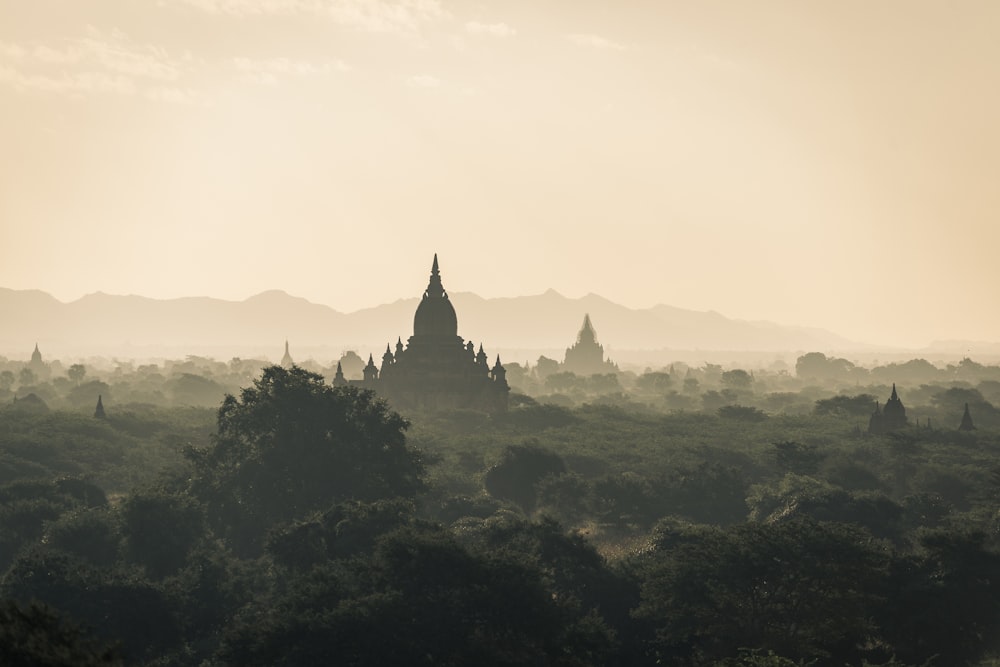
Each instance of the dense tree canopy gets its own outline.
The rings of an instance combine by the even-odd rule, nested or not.
[[[868,434],[862,428],[876,401],[889,396],[891,374],[812,357],[837,377],[827,380],[756,368],[751,378],[714,364],[577,378],[554,396],[521,397],[502,415],[463,410],[408,413],[414,426],[371,393],[333,387],[319,375],[236,360],[226,364],[198,358],[108,372],[95,362],[77,384],[59,368],[33,388],[52,408],[35,414],[23,392],[0,409],[0,664],[104,664],[101,660],[154,667],[289,664],[678,665],[684,667],[988,667],[1000,657],[1000,489],[999,368],[966,361],[947,368],[908,364],[927,384],[900,386],[912,424],[892,434]],[[94,419],[91,401],[73,391],[107,385],[107,419]],[[961,433],[955,427],[967,402],[979,429]],[[214,410],[191,404],[222,401],[222,390],[237,391]],[[535,372],[525,370],[521,380],[545,387]],[[20,364],[0,362],[12,382]]]
[[[350,388],[336,388],[326,385],[322,376],[294,367],[290,370],[272,365],[238,398],[228,395],[218,412],[218,432],[210,449],[188,451],[195,468],[192,489],[206,504],[214,526],[234,539],[243,548],[259,548],[264,531],[278,522],[298,518],[342,500],[371,500],[395,496],[412,497],[422,486],[423,465],[418,453],[407,446],[404,433],[408,423],[371,392]]]

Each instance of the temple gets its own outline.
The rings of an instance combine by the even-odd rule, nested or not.
[[[971,431],[976,429],[971,416],[968,403],[966,401],[963,415],[958,429],[962,431]]]
[[[50,369],[48,364],[43,359],[38,346],[37,341],[27,366],[35,375],[37,379],[42,380],[48,379],[50,375]]]
[[[284,354],[281,360],[280,365],[285,368],[290,368],[296,364],[290,354],[289,347],[289,343],[286,338],[285,345]]]
[[[589,314],[585,314],[582,328],[578,334],[576,343],[566,350],[563,366],[563,370],[585,376],[600,374],[613,373],[618,370],[616,365],[609,360],[605,360],[603,346],[598,343],[595,331],[590,320]]]
[[[457,333],[457,314],[443,286],[436,253],[428,285],[414,316],[413,334],[404,345],[400,337],[394,345],[387,344],[379,366],[370,354],[361,381],[345,381],[340,367],[334,381],[334,385],[347,383],[374,390],[392,403],[394,408],[450,409],[465,408],[494,412],[507,410],[509,390],[505,371],[498,355],[492,368],[481,343],[477,351],[472,341],[466,343]]]
[[[891,395],[884,408],[880,408],[879,403],[875,403],[875,410],[870,418],[868,432],[874,434],[888,433],[906,427],[908,423],[904,406],[898,396],[895,384],[893,384]]]

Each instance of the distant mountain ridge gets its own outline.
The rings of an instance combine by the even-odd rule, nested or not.
[[[365,354],[381,352],[385,345],[412,335],[412,320],[419,296],[347,313],[279,291],[266,291],[238,302],[199,296],[161,300],[132,295],[122,296],[94,293],[65,304],[43,291],[0,289],[0,353],[15,358],[29,354],[36,341],[52,352],[80,356],[94,354],[143,357],[138,352],[166,349],[200,355],[215,349],[221,354],[244,354],[257,350],[276,351],[288,338],[294,351],[357,349]],[[869,347],[821,329],[731,319],[713,311],[702,312],[661,305],[646,309],[631,309],[594,294],[574,299],[550,290],[537,295],[485,299],[469,292],[449,293],[458,314],[460,335],[491,350],[561,350],[573,344],[585,314],[589,312],[600,341],[613,356],[613,350],[707,350],[801,351],[858,350]]]

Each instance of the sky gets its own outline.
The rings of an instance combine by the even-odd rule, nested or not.
[[[1000,261],[1000,3],[988,0],[685,1],[655,0],[0,0],[0,287],[43,290],[66,302],[96,291],[164,298],[201,295],[238,300],[275,288],[346,312],[420,294],[436,251],[447,289],[494,297],[537,294],[551,288],[573,298],[592,292],[636,309],[660,303],[747,319],[826,328],[858,341],[916,347],[937,339],[1000,340]]]

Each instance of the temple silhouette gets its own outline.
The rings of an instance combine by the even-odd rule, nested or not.
[[[971,431],[976,429],[973,422],[969,409],[969,405],[966,401],[964,408],[964,412],[958,429],[962,431]]]
[[[875,402],[875,410],[870,418],[868,432],[872,434],[880,434],[892,432],[906,427],[908,423],[904,406],[898,396],[895,384],[893,384],[891,395],[884,408],[880,408],[879,403]]]
[[[363,380],[345,380],[340,363],[333,381],[334,386],[352,385],[374,390],[392,403],[395,408],[449,409],[467,408],[493,412],[506,411],[508,402],[509,388],[499,355],[491,367],[481,342],[477,351],[472,341],[464,342],[457,332],[457,314],[442,284],[437,257],[435,253],[428,285],[414,315],[413,334],[404,346],[400,337],[393,348],[387,344],[379,367],[371,354],[363,371]]]
[[[605,360],[603,347],[597,340],[597,336],[590,319],[589,314],[585,314],[584,320],[574,345],[566,350],[562,370],[585,376],[618,372],[617,366],[609,360]]]
[[[280,362],[280,365],[285,368],[290,368],[296,364],[290,354],[289,347],[289,343],[287,338],[285,342],[284,354]]]

